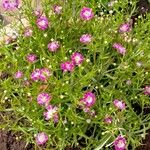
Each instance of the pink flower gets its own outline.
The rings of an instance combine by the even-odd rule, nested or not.
[[[55,123],[56,122],[58,121],[58,116],[57,111],[58,113],[58,108],[56,106],[48,105],[47,109],[46,107],[47,111],[45,112],[44,113],[45,119],[48,120],[53,119]]]
[[[78,52],[76,52],[72,54],[71,57],[72,62],[76,65],[79,65],[83,62],[84,58],[82,54]]]
[[[58,41],[54,41],[50,43],[49,43],[47,47],[48,47],[49,51],[53,52],[57,51],[57,50],[60,46]]]
[[[33,32],[31,28],[26,28],[24,32],[24,36],[27,37],[31,37]]]
[[[52,75],[52,74],[48,68],[44,68],[40,69],[40,77],[39,75],[40,79],[40,80],[45,81],[46,81],[46,79]]]
[[[31,77],[32,80],[36,81],[41,80],[42,81],[46,81],[48,77],[50,77],[52,73],[51,72],[48,68],[44,68],[40,69],[36,69],[32,72]]]
[[[18,70],[15,74],[15,78],[18,79],[23,77],[23,72],[19,71]]]
[[[42,11],[39,9],[38,9],[34,11],[35,16],[40,17],[42,15]]]
[[[124,102],[117,99],[116,98],[113,102],[114,106],[118,109],[123,110],[127,107],[126,106]]]
[[[19,5],[19,0],[3,0],[2,2],[3,8],[7,10],[11,10],[16,9]]]
[[[131,30],[131,26],[130,23],[123,23],[125,24],[121,24],[119,28],[119,32],[122,33],[129,32]]]
[[[123,136],[119,135],[115,140],[114,142],[115,150],[125,150],[126,148],[126,140]]]
[[[83,7],[80,13],[80,15],[81,19],[86,20],[91,20],[94,16],[94,14],[91,8],[85,7]]]
[[[38,57],[34,54],[28,54],[26,57],[27,61],[31,63],[32,63],[36,62],[37,58]]]
[[[63,63],[61,63],[61,68],[63,71],[64,72],[70,71],[71,73],[74,69],[74,64],[71,62],[67,61]]]
[[[56,5],[54,5],[53,9],[55,14],[61,14],[62,8],[62,6]]]
[[[92,36],[89,34],[83,34],[80,38],[80,42],[84,44],[89,44],[91,41],[92,40]]]
[[[96,98],[94,93],[90,92],[86,92],[83,97],[80,101],[80,102],[84,104],[85,107],[90,107],[94,105],[96,101]]]
[[[146,95],[150,95],[150,86],[145,86],[144,91],[145,96]]]
[[[104,123],[109,124],[113,123],[112,122],[112,117],[108,116],[107,115],[104,119]]]
[[[46,93],[40,93],[37,98],[37,100],[38,104],[47,106],[49,102],[52,98],[53,97]]]
[[[31,79],[35,81],[39,80],[40,78],[40,73],[41,75],[40,69],[35,69],[31,74]]]
[[[38,18],[36,22],[36,23],[39,28],[39,29],[44,30],[46,30],[47,29],[49,25],[49,21],[48,20],[45,16],[42,16]]]
[[[36,141],[38,145],[42,145],[46,143],[48,140],[48,135],[47,135],[43,132],[39,133],[38,134],[36,137]]]
[[[122,45],[118,43],[114,43],[113,46],[113,48],[117,50],[117,52],[123,55],[125,55],[126,51],[126,50]]]

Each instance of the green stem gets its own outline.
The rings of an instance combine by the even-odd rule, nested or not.
[[[102,138],[98,147],[93,150],[99,150],[103,148],[104,146],[108,141],[111,137],[111,134],[109,133],[107,134]]]

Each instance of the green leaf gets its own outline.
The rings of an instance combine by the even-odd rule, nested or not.
[[[102,138],[98,147],[93,150],[99,150],[103,148],[104,146],[108,141],[111,137],[111,134],[109,133],[107,134]]]

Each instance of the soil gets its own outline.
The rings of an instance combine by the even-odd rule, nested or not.
[[[32,144],[26,145],[26,142],[25,141],[21,139],[22,140],[17,140],[17,138],[19,134],[13,134],[12,132],[8,131],[4,131],[0,130],[0,150],[34,150],[34,146]],[[146,12],[150,12],[150,2],[149,4],[147,0],[139,0],[138,7],[138,12],[140,12],[136,15],[145,14]],[[143,141],[142,144],[143,142],[142,146],[139,147],[135,150],[150,150],[150,133],[149,131],[146,137]],[[73,148],[67,147],[66,150],[80,150],[80,148]],[[145,113],[150,113],[150,107],[149,107],[145,109],[144,113],[147,114]],[[4,74],[0,74],[4,77],[2,78],[6,78],[10,75],[6,73],[2,73]],[[139,109],[136,105],[135,108],[137,110],[137,114],[139,112],[140,114],[140,107]],[[3,19],[1,15],[0,18],[1,21]],[[134,16],[133,17],[134,19]]]
[[[150,2],[149,4],[148,0],[139,0],[138,7],[139,14],[145,14],[147,11],[149,14],[150,10]]]
[[[150,132],[149,132],[146,137],[143,141],[142,144],[143,142],[142,146],[139,147],[135,150],[150,150]]]
[[[16,137],[18,137],[17,134],[13,134],[13,133],[9,131],[10,132],[6,131],[8,132],[4,131],[0,131],[0,150],[34,150],[33,147],[33,145],[29,144],[30,145],[26,145],[26,142],[22,140],[16,140]]]

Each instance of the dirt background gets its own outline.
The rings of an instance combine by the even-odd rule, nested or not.
[[[17,138],[16,134],[10,133],[12,132],[0,131],[0,150],[34,150],[33,145],[30,144],[26,145],[26,142],[22,140],[16,140],[16,136]]]

